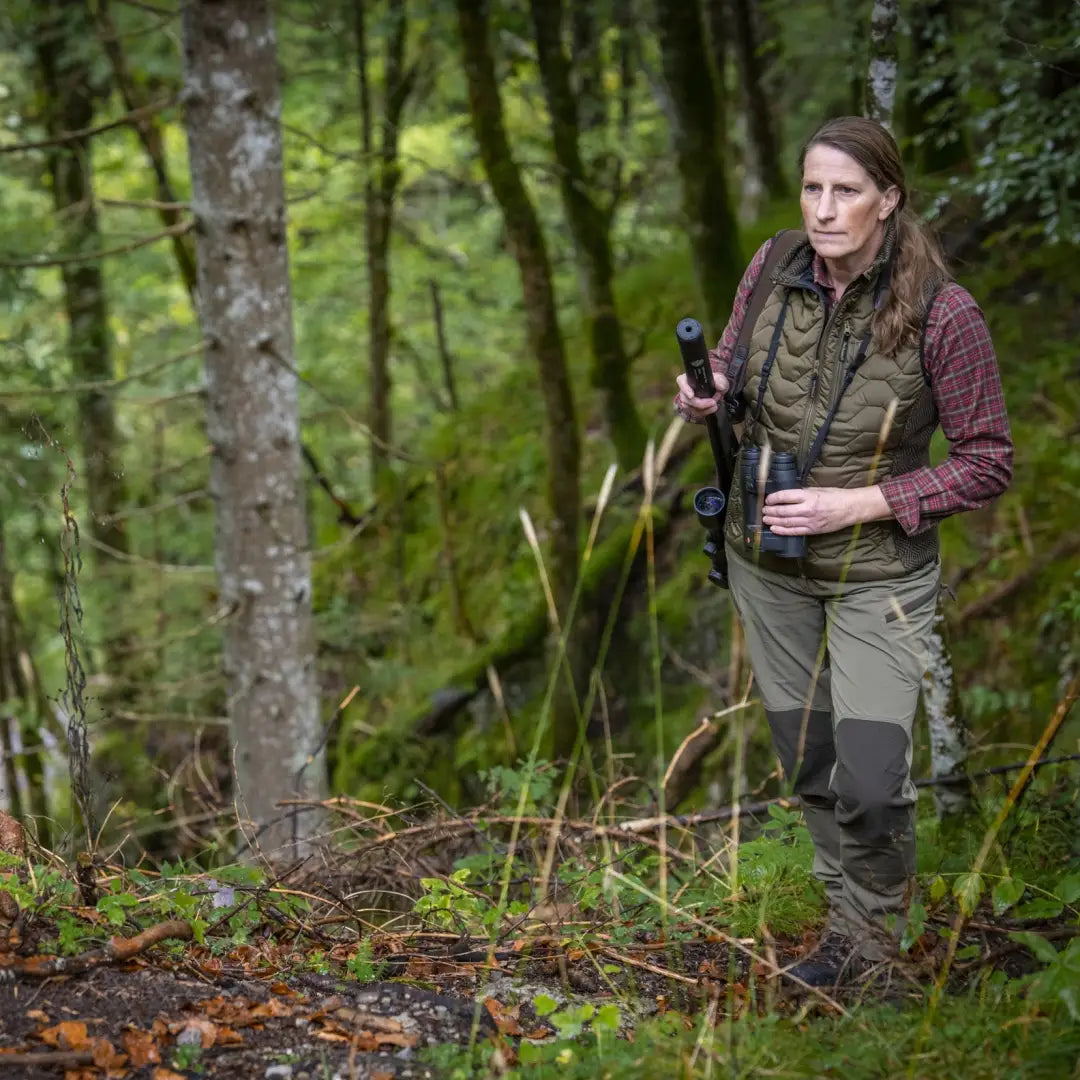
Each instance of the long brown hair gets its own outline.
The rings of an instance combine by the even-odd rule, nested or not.
[[[927,299],[933,286],[949,278],[945,258],[936,237],[907,206],[908,195],[900,153],[892,135],[879,123],[860,116],[844,116],[829,120],[819,128],[803,148],[799,161],[801,172],[808,152],[814,145],[825,145],[845,153],[863,167],[882,193],[895,186],[900,192],[900,201],[885,225],[895,221],[896,234],[890,292],[881,309],[874,314],[873,328],[875,341],[880,350],[891,356],[903,345],[913,345],[919,340]]]

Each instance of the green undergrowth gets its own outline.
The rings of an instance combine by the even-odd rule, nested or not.
[[[851,1009],[848,1016],[757,1014],[749,1011],[736,1020],[710,1023],[707,1012],[691,1018],[674,1012],[637,1026],[632,1042],[604,1032],[536,1047],[526,1055],[530,1062],[507,1070],[496,1061],[499,1052],[486,1047],[464,1052],[444,1046],[431,1054],[450,1080],[494,1076],[583,1080],[640,1080],[726,1077],[741,1080],[842,1078],[846,1080],[937,1080],[946,1076],[964,1080],[1068,1080],[1079,1075],[1080,1027],[1065,1011],[1046,1011],[1026,1000],[1020,980],[988,980],[942,1003],[928,1023],[925,1003],[917,1002],[900,1008],[869,1003]]]

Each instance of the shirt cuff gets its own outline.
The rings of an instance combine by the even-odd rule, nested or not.
[[[917,491],[909,484],[905,484],[902,476],[880,482],[880,489],[894,517],[907,535],[914,535],[919,531],[920,521],[920,500]]]

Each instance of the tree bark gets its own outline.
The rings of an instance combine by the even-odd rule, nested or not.
[[[40,6],[37,54],[45,91],[45,119],[50,136],[85,130],[92,126],[97,89],[93,84],[91,57],[84,46],[93,29],[85,5],[64,0],[47,0]],[[77,394],[78,426],[85,467],[91,536],[100,543],[124,555],[129,547],[121,517],[116,516],[127,499],[113,402],[107,390],[89,390]],[[112,380],[113,373],[104,275],[98,261],[64,263],[61,270],[68,327],[68,347],[74,379],[80,383]],[[48,156],[54,204],[64,230],[64,249],[70,253],[103,249],[95,204],[90,136],[67,138]],[[113,560],[99,552],[98,564],[106,565]]]
[[[471,121],[484,169],[504,216],[506,227],[521,279],[528,339],[537,366],[544,411],[547,462],[547,498],[552,520],[550,524],[551,582],[560,617],[566,619],[578,573],[580,496],[580,442],[572,390],[558,318],[548,253],[536,213],[510,150],[489,41],[485,0],[456,0]],[[556,754],[573,746],[577,723],[564,702],[554,718]]]
[[[375,490],[387,465],[392,432],[390,356],[391,338],[389,306],[390,296],[390,238],[396,193],[401,173],[398,157],[398,134],[401,117],[414,82],[414,70],[405,70],[404,59],[407,25],[404,0],[390,0],[388,34],[384,66],[385,95],[377,149],[373,137],[373,113],[368,73],[368,50],[364,0],[355,0],[354,21],[362,123],[362,141],[365,165],[365,231],[368,277],[369,361],[369,415],[372,485]]]
[[[938,781],[965,777],[969,748],[969,731],[962,712],[952,661],[945,618],[939,608],[931,634],[927,671],[922,680],[922,700],[928,723],[931,763],[931,778]],[[971,806],[971,793],[969,784],[957,783],[934,787],[935,806],[939,817],[964,811]]]
[[[540,71],[548,106],[555,155],[559,168],[560,191],[575,250],[579,282],[590,336],[592,362],[590,372],[591,384],[602,396],[605,421],[620,467],[628,472],[640,465],[647,437],[630,387],[630,362],[625,349],[614,294],[614,273],[610,232],[610,214],[599,206],[589,191],[589,182],[580,151],[578,110],[570,78],[570,68],[561,43],[563,6],[561,0],[530,0]]]
[[[872,12],[870,42],[871,52],[865,89],[864,115],[891,129],[896,92],[898,68],[898,58],[896,38],[896,28],[899,16],[899,0],[874,0]]]
[[[677,166],[681,182],[683,211],[689,237],[694,271],[705,310],[703,322],[716,337],[726,323],[743,266],[725,172],[717,144],[716,101],[705,50],[699,0],[655,0],[663,76],[670,99],[670,120]]]
[[[52,839],[45,776],[45,765],[41,747],[49,707],[28,648],[15,599],[14,583],[7,559],[2,521],[0,521],[0,724],[5,729],[0,743],[6,752],[4,762],[5,785],[12,814],[21,821],[27,813],[35,819],[35,837],[47,849]],[[18,782],[18,771],[21,766],[28,793],[27,805],[23,807]],[[21,748],[17,755],[13,744],[15,728],[19,733]]]
[[[284,797],[323,798],[326,766],[321,746],[312,631],[310,559],[301,472],[299,427],[285,214],[276,40],[267,0],[187,0],[182,13],[187,128],[196,232],[200,319],[206,344],[207,428],[212,449],[210,484],[215,506],[215,558],[222,601],[236,612],[224,625],[224,660],[231,736],[234,742],[238,813],[253,824],[260,848],[272,855],[290,856],[302,850],[318,823],[311,814],[284,819],[274,803]]]
[[[781,164],[775,120],[769,105],[768,94],[764,81],[759,35],[754,19],[754,10],[750,0],[731,0],[732,37],[746,122],[747,142],[751,160],[749,165],[756,172],[761,185],[772,199],[781,200],[790,197],[791,186],[787,172]]]

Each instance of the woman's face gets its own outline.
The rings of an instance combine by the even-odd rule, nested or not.
[[[894,186],[882,192],[862,166],[846,153],[826,145],[816,144],[805,155],[800,203],[804,225],[813,247],[825,260],[860,272],[872,263],[882,242],[885,221],[900,201],[900,190]]]

